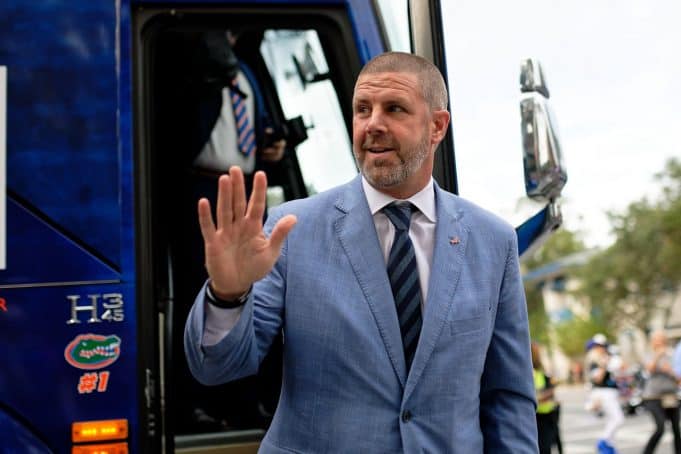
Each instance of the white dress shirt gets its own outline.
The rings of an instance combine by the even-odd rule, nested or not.
[[[232,165],[238,165],[245,174],[252,174],[255,168],[255,150],[248,157],[239,151],[237,139],[238,135],[235,120],[231,99],[231,91],[228,86],[222,89],[222,105],[220,113],[212,130],[209,139],[193,162],[194,167],[220,172],[227,172]],[[245,100],[247,115],[251,122],[251,127],[255,128],[255,117],[254,97],[251,85],[243,72],[239,71],[237,75],[237,82],[241,91],[247,96]]]
[[[409,235],[414,246],[422,297],[422,310],[427,297],[429,279],[433,253],[436,219],[435,196],[432,178],[425,188],[406,200],[412,203],[419,210],[413,212],[410,224]],[[381,210],[385,206],[397,200],[375,189],[362,176],[362,184],[372,216],[386,265],[393,242],[395,231],[393,224]],[[204,300],[204,310],[205,314],[204,331],[202,342],[204,346],[215,345],[232,329],[238,320],[243,308],[223,309],[210,304]]]
[[[419,210],[413,212],[409,230],[409,236],[414,246],[422,297],[422,305],[427,299],[428,286],[433,254],[436,220],[435,196],[432,177],[430,182],[420,191],[406,200],[412,203]],[[362,176],[362,183],[373,218],[384,259],[387,264],[395,233],[395,228],[386,215],[381,211],[383,207],[397,200],[379,191],[373,187]]]

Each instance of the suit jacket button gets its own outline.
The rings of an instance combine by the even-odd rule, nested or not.
[[[404,410],[402,413],[401,418],[404,423],[408,422],[411,420],[412,416],[411,412],[408,410]]]

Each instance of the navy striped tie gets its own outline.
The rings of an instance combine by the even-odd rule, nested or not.
[[[409,203],[400,205],[392,203],[383,208],[383,211],[395,227],[395,234],[388,261],[387,270],[396,306],[407,368],[409,370],[414,357],[422,325],[421,302],[421,292],[414,248],[408,234],[413,206]]]
[[[240,152],[248,157],[256,147],[254,131],[246,108],[246,104],[238,85],[236,79],[234,79],[231,86],[230,94],[237,132],[237,145]]]

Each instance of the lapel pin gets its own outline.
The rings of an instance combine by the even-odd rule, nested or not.
[[[460,240],[458,236],[453,236],[455,237],[450,237],[450,241],[449,239],[450,245],[455,245],[460,243]]]

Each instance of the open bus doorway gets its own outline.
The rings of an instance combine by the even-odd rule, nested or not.
[[[357,173],[350,144],[351,92],[359,62],[348,46],[352,41],[348,20],[343,11],[325,8],[323,12],[309,10],[306,15],[282,15],[272,11],[257,13],[186,11],[145,11],[139,57],[144,117],[147,123],[143,125],[140,162],[140,205],[143,221],[143,261],[148,259],[152,272],[144,292],[151,297],[139,301],[156,301],[155,316],[149,315],[153,305],[142,303],[159,341],[157,353],[158,367],[163,370],[158,391],[162,395],[165,432],[172,435],[165,441],[178,447],[258,441],[268,427],[277,404],[281,382],[281,335],[273,344],[257,375],[219,386],[202,386],[189,373],[183,352],[183,330],[188,311],[206,277],[203,265],[203,248],[196,213],[196,203],[201,196],[214,200],[218,174],[210,175],[198,171],[192,164],[201,145],[197,131],[210,129],[196,103],[196,86],[202,66],[196,57],[206,34],[231,33],[239,37],[233,45],[234,53],[253,71],[260,89],[260,96],[273,124],[285,135],[286,152],[280,161],[260,167],[269,177],[268,203],[270,207],[285,201],[315,193],[349,180]]]

